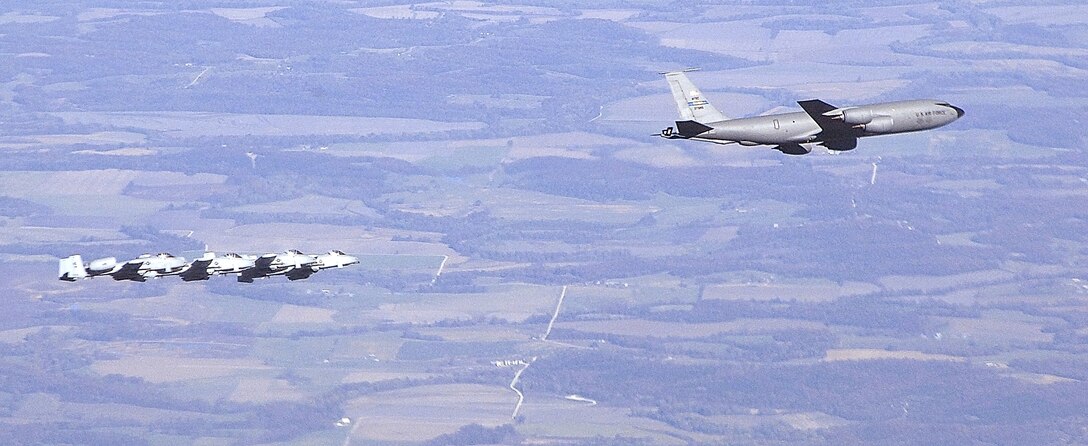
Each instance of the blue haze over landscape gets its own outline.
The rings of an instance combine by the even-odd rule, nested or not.
[[[545,444],[610,445],[1087,444],[1088,408],[1088,6],[1072,1],[890,1],[705,3],[521,1],[381,2],[222,1],[134,2],[96,0],[9,2],[0,7],[0,265],[6,307],[0,318],[0,432],[9,444]],[[841,106],[916,98],[944,100],[966,110],[964,118],[934,131],[861,139],[857,150],[788,156],[768,148],[668,140],[653,136],[678,118],[662,72],[687,68],[707,99],[732,118],[800,110],[795,101],[816,98]],[[207,249],[217,252],[346,251],[361,263],[294,282],[275,276],[246,285],[227,276],[190,284],[169,276],[137,284],[100,278],[70,283],[56,280],[57,261],[69,255],[126,259],[157,251],[197,258]]]

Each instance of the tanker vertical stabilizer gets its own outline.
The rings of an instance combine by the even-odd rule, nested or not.
[[[701,123],[710,123],[724,121],[728,119],[706,100],[702,93],[687,77],[682,71],[665,73],[665,75],[681,118],[680,121],[695,121]]]

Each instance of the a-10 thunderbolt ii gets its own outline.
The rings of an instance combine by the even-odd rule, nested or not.
[[[289,250],[279,254],[265,254],[255,259],[253,268],[241,272],[238,277],[238,282],[253,282],[255,278],[267,277],[277,275],[283,275],[290,280],[298,280],[305,279],[317,271],[332,268],[338,268],[354,264],[359,262],[359,258],[348,255],[341,251],[334,250],[322,255],[310,255],[304,254],[297,250]]]
[[[239,282],[253,282],[254,278],[283,275],[292,280],[305,279],[319,270],[343,267],[358,263],[359,259],[336,250],[320,255],[307,255],[293,249],[280,254],[267,254],[259,256],[231,253],[220,255],[210,252],[190,263],[186,263],[184,258],[164,253],[152,256],[147,254],[121,264],[113,257],[98,259],[86,264],[78,254],[59,260],[59,280],[69,281],[100,276],[109,276],[116,280],[145,281],[150,278],[172,275],[178,275],[185,281],[207,280],[214,275],[237,274]]]
[[[186,270],[179,275],[185,281],[207,280],[214,275],[239,274],[254,267],[256,258],[255,256],[247,255],[242,255],[235,253],[228,253],[218,256],[213,252],[206,252],[204,256],[193,261]]]
[[[118,280],[144,281],[149,278],[180,274],[187,269],[188,265],[183,257],[174,256],[168,253],[161,253],[156,255],[144,254],[135,259],[119,263],[114,256],[95,260],[85,265],[80,255],[73,255],[60,261],[59,272],[59,279],[65,281],[75,281],[79,279],[106,275]]]
[[[798,101],[804,111],[734,119],[729,119],[717,110],[682,71],[664,73],[681,117],[676,123],[676,127],[668,127],[660,133],[661,137],[672,139],[686,139],[724,144],[736,143],[745,146],[767,145],[786,154],[801,155],[809,153],[812,149],[804,144],[818,144],[832,151],[847,151],[857,147],[857,140],[861,137],[929,130],[949,124],[964,115],[964,110],[947,102],[932,100],[911,100],[845,107],[837,107],[817,99]]]

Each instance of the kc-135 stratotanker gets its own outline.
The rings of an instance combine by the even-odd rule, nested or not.
[[[739,144],[745,146],[766,145],[789,155],[803,155],[813,150],[808,144],[817,144],[833,151],[854,150],[860,137],[912,132],[933,129],[949,124],[964,115],[964,110],[947,102],[935,100],[912,100],[843,107],[837,107],[817,99],[798,101],[804,111],[734,119],[727,118],[714,107],[684,73],[683,71],[664,73],[681,117],[675,127],[668,127],[660,133],[661,137],[672,139],[686,139],[723,144]]]

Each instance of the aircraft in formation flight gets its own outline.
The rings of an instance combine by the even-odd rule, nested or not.
[[[810,153],[812,148],[803,144],[817,144],[833,151],[845,151],[855,149],[859,137],[901,133],[934,129],[951,123],[964,115],[964,110],[949,103],[935,100],[913,100],[844,107],[837,107],[817,99],[806,100],[797,102],[804,111],[734,119],[727,118],[708,102],[703,95],[682,71],[664,73],[681,117],[676,123],[676,127],[668,127],[659,134],[666,139],[686,139],[723,144],[736,143],[745,146],[768,145],[786,154],[799,155]]]
[[[60,280],[73,281],[79,278],[85,278],[106,275],[110,276],[117,280],[126,280],[143,281],[149,278],[180,274],[188,267],[184,258],[174,256],[168,253],[161,253],[156,255],[144,254],[128,262],[119,263],[115,257],[108,257],[95,260],[85,265],[80,256],[76,255],[60,260]]]
[[[319,255],[308,255],[296,250],[291,250],[278,254],[265,254],[260,256],[231,253],[217,255],[213,252],[207,252],[200,258],[188,263],[182,258],[164,252],[153,256],[146,254],[120,264],[115,257],[101,258],[85,264],[79,254],[59,260],[59,280],[69,281],[100,276],[109,276],[116,280],[129,280],[142,282],[150,278],[174,275],[180,276],[183,281],[207,280],[216,275],[237,274],[239,282],[253,283],[254,279],[284,274],[289,280],[306,279],[315,272],[326,269],[343,267],[358,263],[359,259],[338,250]]]
[[[342,267],[358,263],[358,258],[347,255],[341,251],[334,250],[322,255],[307,255],[295,250],[290,250],[280,254],[267,254],[255,259],[253,267],[242,271],[238,278],[239,282],[253,282],[254,278],[266,277],[274,275],[284,275],[290,280],[306,279],[315,272],[325,269]]]

